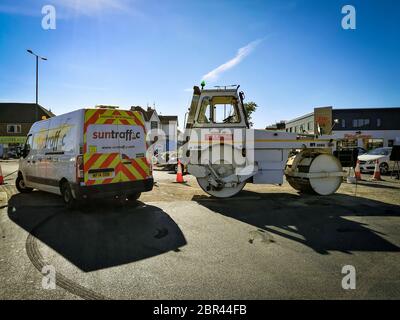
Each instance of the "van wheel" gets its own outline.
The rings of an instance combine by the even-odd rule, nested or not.
[[[138,200],[141,195],[141,192],[137,192],[137,193],[132,194],[127,197],[129,201],[134,201]]]
[[[76,198],[75,200],[72,194],[71,188],[68,182],[63,182],[61,188],[61,192],[63,200],[65,204],[68,209],[74,209],[76,206]]]
[[[17,179],[16,180],[16,186],[17,190],[21,193],[27,193],[32,192],[33,188],[30,188],[26,186],[23,178],[22,175],[18,175]]]

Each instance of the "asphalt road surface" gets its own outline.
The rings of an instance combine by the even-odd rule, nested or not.
[[[327,197],[300,195],[288,186],[250,185],[236,198],[224,200],[213,200],[200,190],[193,177],[185,176],[186,184],[174,184],[175,175],[155,170],[156,185],[153,191],[142,195],[138,202],[118,207],[115,202],[106,200],[88,205],[72,212],[65,209],[60,197],[38,191],[28,194],[18,194],[12,184],[15,174],[0,189],[3,203],[0,216],[0,299],[251,299],[332,299],[400,299],[400,183],[385,176],[386,183],[364,182],[357,186],[344,183],[337,194]],[[356,290],[342,289],[342,268],[346,265],[354,266],[356,273]],[[56,289],[43,289],[42,268],[49,265],[55,268]],[[16,169],[16,163],[1,163],[3,171],[11,172]]]

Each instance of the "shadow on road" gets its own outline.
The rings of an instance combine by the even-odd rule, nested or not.
[[[377,182],[369,181],[363,181],[359,182],[359,185],[366,186],[374,188],[383,189],[398,189],[400,193],[400,183],[397,181],[386,180],[382,180],[382,182]],[[388,185],[388,183],[390,183],[393,185]],[[383,181],[386,184],[382,184]]]
[[[160,208],[144,204],[140,202],[132,203],[122,207],[116,207],[112,201],[100,201],[94,206],[86,207],[84,211],[77,210],[71,211],[66,210],[59,196],[37,191],[30,194],[16,194],[9,199],[8,214],[10,219],[57,252],[83,271],[88,272],[120,265],[159,255],[186,245],[185,237],[176,223]],[[40,206],[40,202],[45,205]]]
[[[400,248],[384,238],[385,235],[373,230],[367,225],[350,219],[353,217],[376,216],[381,217],[400,216],[400,207],[368,199],[341,194],[335,194],[328,197],[309,195],[302,195],[286,193],[260,193],[248,191],[242,191],[236,199],[220,200],[213,200],[206,196],[194,196],[193,200],[215,212],[238,220],[256,227],[262,233],[274,234],[303,244],[310,247],[320,254],[327,254],[331,251],[340,251],[349,254],[353,251],[379,251],[398,252]],[[257,200],[246,200],[250,197]]]

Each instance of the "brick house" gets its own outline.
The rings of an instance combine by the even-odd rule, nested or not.
[[[26,137],[33,123],[40,120],[55,116],[52,112],[34,103],[0,103],[0,157],[7,158],[8,154],[13,151],[18,147],[21,147],[25,142]]]

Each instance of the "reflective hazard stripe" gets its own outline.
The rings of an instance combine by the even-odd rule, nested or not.
[[[150,176],[150,165],[145,158],[129,159],[122,159],[121,153],[88,153],[86,136],[87,128],[92,124],[115,124],[141,126],[145,133],[145,125],[143,117],[140,112],[134,111],[117,110],[109,109],[85,109],[84,136],[84,182],[88,185],[106,184],[127,181],[142,180]],[[102,177],[94,178],[88,171],[92,169],[106,169],[109,168],[114,169],[113,173],[113,177]]]
[[[132,161],[132,164],[135,168],[141,175],[143,177],[144,177],[148,176],[148,172],[145,171],[147,171],[145,166],[143,164],[139,163],[139,161],[138,160],[134,161],[136,160]]]
[[[110,154],[107,158],[100,166],[100,168],[107,168],[113,161],[118,155],[117,153],[112,153],[114,154]],[[118,161],[120,160],[118,159],[117,159]]]
[[[84,159],[84,171],[88,171],[92,166],[101,156],[102,155],[97,153],[90,156],[89,154],[85,154],[85,156],[89,157],[86,159],[88,160]]]
[[[144,120],[140,113],[136,111],[127,111],[108,109],[88,109],[86,111],[85,118],[84,131],[86,134],[87,127],[91,124],[110,124],[137,125],[145,127]]]

